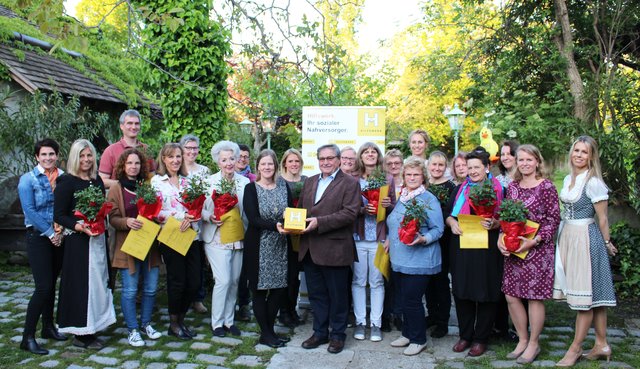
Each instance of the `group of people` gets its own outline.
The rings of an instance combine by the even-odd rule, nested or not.
[[[230,141],[217,142],[210,153],[219,170],[212,175],[207,167],[198,164],[199,139],[189,134],[178,143],[165,143],[155,161],[146,156],[146,147],[138,139],[141,117],[136,110],[126,110],[119,119],[123,137],[104,151],[98,167],[96,150],[88,140],[78,139],[70,148],[66,172],[56,167],[59,145],[52,139],[37,141],[34,152],[38,165],[20,178],[19,193],[25,215],[28,253],[36,287],[28,306],[21,348],[37,354],[48,353],[34,340],[37,323],[42,316],[42,337],[64,340],[72,333],[74,346],[99,349],[105,345],[94,335],[116,321],[108,267],[117,269],[122,281],[121,307],[131,346],[145,346],[142,335],[155,340],[163,335],[152,326],[152,318],[161,262],[166,265],[169,324],[168,335],[189,340],[196,334],[184,321],[190,307],[200,306],[205,294],[203,267],[210,266],[214,282],[211,306],[211,326],[214,336],[241,335],[235,323],[236,303],[250,295],[255,318],[260,328],[260,344],[282,348],[290,339],[273,331],[277,313],[295,321],[300,271],[304,271],[313,317],[313,335],[301,344],[308,350],[326,343],[331,354],[343,351],[351,306],[355,317],[352,337],[361,341],[367,336],[376,343],[394,322],[403,334],[390,345],[404,348],[404,355],[418,355],[426,346],[428,328],[435,339],[446,336],[453,294],[459,326],[459,339],[452,349],[475,357],[484,354],[493,331],[508,332],[510,316],[519,341],[508,357],[520,363],[532,363],[540,352],[539,339],[545,320],[544,299],[564,299],[577,312],[575,339],[558,366],[572,366],[579,359],[609,358],[612,351],[606,340],[606,307],[616,304],[607,252],[614,255],[607,219],[607,188],[602,179],[596,142],[588,136],[578,137],[569,151],[570,172],[559,195],[547,176],[544,160],[536,146],[506,141],[500,149],[499,172],[494,176],[488,152],[481,147],[455,156],[450,162],[445,154],[436,150],[427,157],[430,136],[420,129],[409,134],[410,157],[405,158],[397,148],[384,153],[371,141],[358,148],[321,145],[316,151],[320,173],[308,178],[302,175],[303,157],[297,149],[287,149],[280,161],[272,150],[262,150],[255,159],[255,174],[250,171],[248,149]],[[158,241],[142,261],[121,251],[129,231],[142,228],[135,202],[140,183],[148,181],[163,203],[155,221],[162,226],[172,217],[179,222],[181,232],[191,228],[198,234],[184,255]],[[527,218],[540,225],[534,237],[522,238],[517,253],[528,252],[523,259],[507,250],[500,228],[499,208],[504,199],[520,199],[528,210]],[[91,185],[98,188],[112,205],[108,219],[116,238],[110,254],[105,233],[98,233],[76,216],[77,193]],[[471,190],[488,182],[497,206],[479,222],[487,233],[487,244],[461,247],[460,215],[474,215],[476,211],[469,197]],[[225,240],[220,229],[231,220],[216,213],[215,193],[224,190],[236,196],[243,237]],[[200,214],[189,213],[181,196],[197,176],[206,184],[207,196]],[[306,209],[306,229],[294,232],[284,227],[283,213],[288,206]],[[399,236],[408,216],[419,219],[417,234],[409,241]],[[387,280],[375,264],[376,253],[388,252],[392,272]],[[595,323],[596,343],[584,356],[581,346],[591,323]],[[362,194],[375,183],[388,186],[377,203]],[[56,279],[61,275],[56,327],[53,316]],[[136,298],[140,298],[140,322],[136,310]],[[367,320],[367,294],[370,298],[370,312]],[[560,223],[560,201],[565,209]]]

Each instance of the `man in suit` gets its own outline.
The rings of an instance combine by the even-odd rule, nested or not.
[[[302,343],[302,347],[309,350],[329,341],[328,352],[337,354],[343,350],[346,333],[348,310],[349,270],[355,258],[355,249],[353,235],[354,223],[361,206],[360,186],[357,179],[340,171],[340,150],[336,144],[322,146],[316,151],[321,173],[307,179],[302,189],[299,206],[306,209],[308,226],[303,232],[300,243],[299,260],[303,262],[309,298],[313,310],[314,320],[313,325],[314,335]]]

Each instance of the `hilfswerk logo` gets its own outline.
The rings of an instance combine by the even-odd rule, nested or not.
[[[358,136],[380,136],[384,137],[385,131],[385,118],[384,109],[370,108],[360,109],[358,113]]]

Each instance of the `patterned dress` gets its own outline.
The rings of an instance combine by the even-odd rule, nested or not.
[[[557,191],[551,181],[546,179],[533,188],[522,188],[518,182],[514,181],[509,184],[506,198],[522,200],[525,206],[529,211],[527,218],[541,225],[536,234],[543,239],[539,244],[531,249],[525,259],[512,255],[505,257],[502,290],[505,295],[534,300],[542,300],[551,298],[554,280],[554,239],[560,220],[560,211]]]
[[[594,218],[595,212],[594,204],[608,199],[607,188],[601,179],[593,177],[585,184],[586,172],[577,176],[573,188],[569,190],[570,175],[565,178],[560,197],[564,207],[563,218],[558,237],[558,246],[556,254],[556,275],[554,283],[553,298],[566,300],[572,310],[589,310],[595,307],[608,306],[616,306],[616,300],[609,260],[603,236]]]
[[[287,287],[287,245],[286,236],[282,235],[275,231],[261,230],[260,235],[259,258],[259,268],[257,288],[259,290],[282,288]],[[277,186],[273,189],[266,189],[261,186],[256,185],[260,217],[266,220],[277,222],[281,219],[288,202],[286,184],[284,180],[278,179]]]

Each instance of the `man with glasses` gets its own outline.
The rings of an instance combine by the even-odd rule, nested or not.
[[[299,259],[304,265],[305,277],[314,319],[313,324],[314,334],[301,344],[304,349],[312,349],[329,342],[328,351],[337,354],[343,350],[346,337],[347,319],[349,309],[348,300],[348,293],[350,286],[348,279],[350,267],[355,259],[355,246],[353,236],[353,229],[356,218],[362,207],[359,182],[353,177],[340,171],[340,150],[336,144],[322,145],[317,151],[320,173],[307,179],[302,189],[299,203],[299,207],[306,209],[308,226],[303,232],[300,243]]]
[[[254,182],[256,178],[256,175],[252,173],[249,163],[250,159],[250,150],[248,146],[244,144],[239,144],[240,154],[236,162],[236,172],[244,176],[250,180],[250,182]]]

